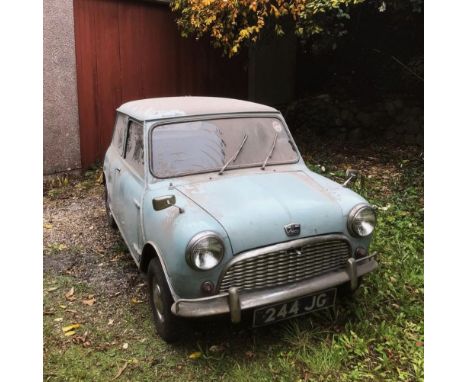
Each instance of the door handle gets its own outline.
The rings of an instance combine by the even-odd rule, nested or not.
[[[115,168],[114,171],[120,173],[121,171],[121,169],[119,168]]]

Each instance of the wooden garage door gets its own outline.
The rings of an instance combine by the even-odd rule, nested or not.
[[[197,41],[180,37],[178,30],[168,6],[149,2],[114,0],[74,0],[74,13],[80,131],[81,160],[83,168],[102,160],[111,138],[116,108],[123,103],[132,100],[153,97],[184,95],[205,95],[247,98],[247,76],[245,59],[241,56],[231,61],[221,57],[219,52],[211,48],[206,41]]]

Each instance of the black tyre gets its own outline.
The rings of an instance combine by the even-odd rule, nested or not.
[[[357,288],[354,290],[351,289],[350,284],[349,282],[343,284],[339,286],[338,287],[337,293],[340,298],[348,299],[352,299],[353,298],[355,293],[358,291],[360,286],[362,282],[362,277],[359,277],[358,280]]]
[[[148,269],[149,300],[152,311],[154,324],[157,332],[163,340],[169,343],[177,341],[182,336],[182,327],[180,318],[172,314],[171,307],[174,301],[170,292],[165,276],[158,259],[154,258],[150,261]]]
[[[107,220],[109,225],[114,229],[118,228],[117,227],[117,225],[110,209],[109,204],[109,197],[106,184],[104,184],[105,190],[105,198],[106,214]]]

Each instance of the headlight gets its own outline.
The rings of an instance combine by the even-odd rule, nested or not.
[[[351,211],[348,218],[348,229],[352,235],[356,236],[365,237],[369,235],[373,232],[376,222],[376,216],[373,208],[368,205],[361,204],[354,207]]]
[[[224,252],[224,246],[222,241],[218,236],[218,235],[212,232],[203,232],[198,234],[192,238],[187,247],[186,258],[189,265],[198,270],[208,270],[217,266],[223,258]]]

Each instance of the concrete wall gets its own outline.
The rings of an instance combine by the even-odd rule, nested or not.
[[[43,160],[44,174],[52,174],[58,172],[81,168],[77,94],[73,8],[73,0],[43,0],[43,97]]]

